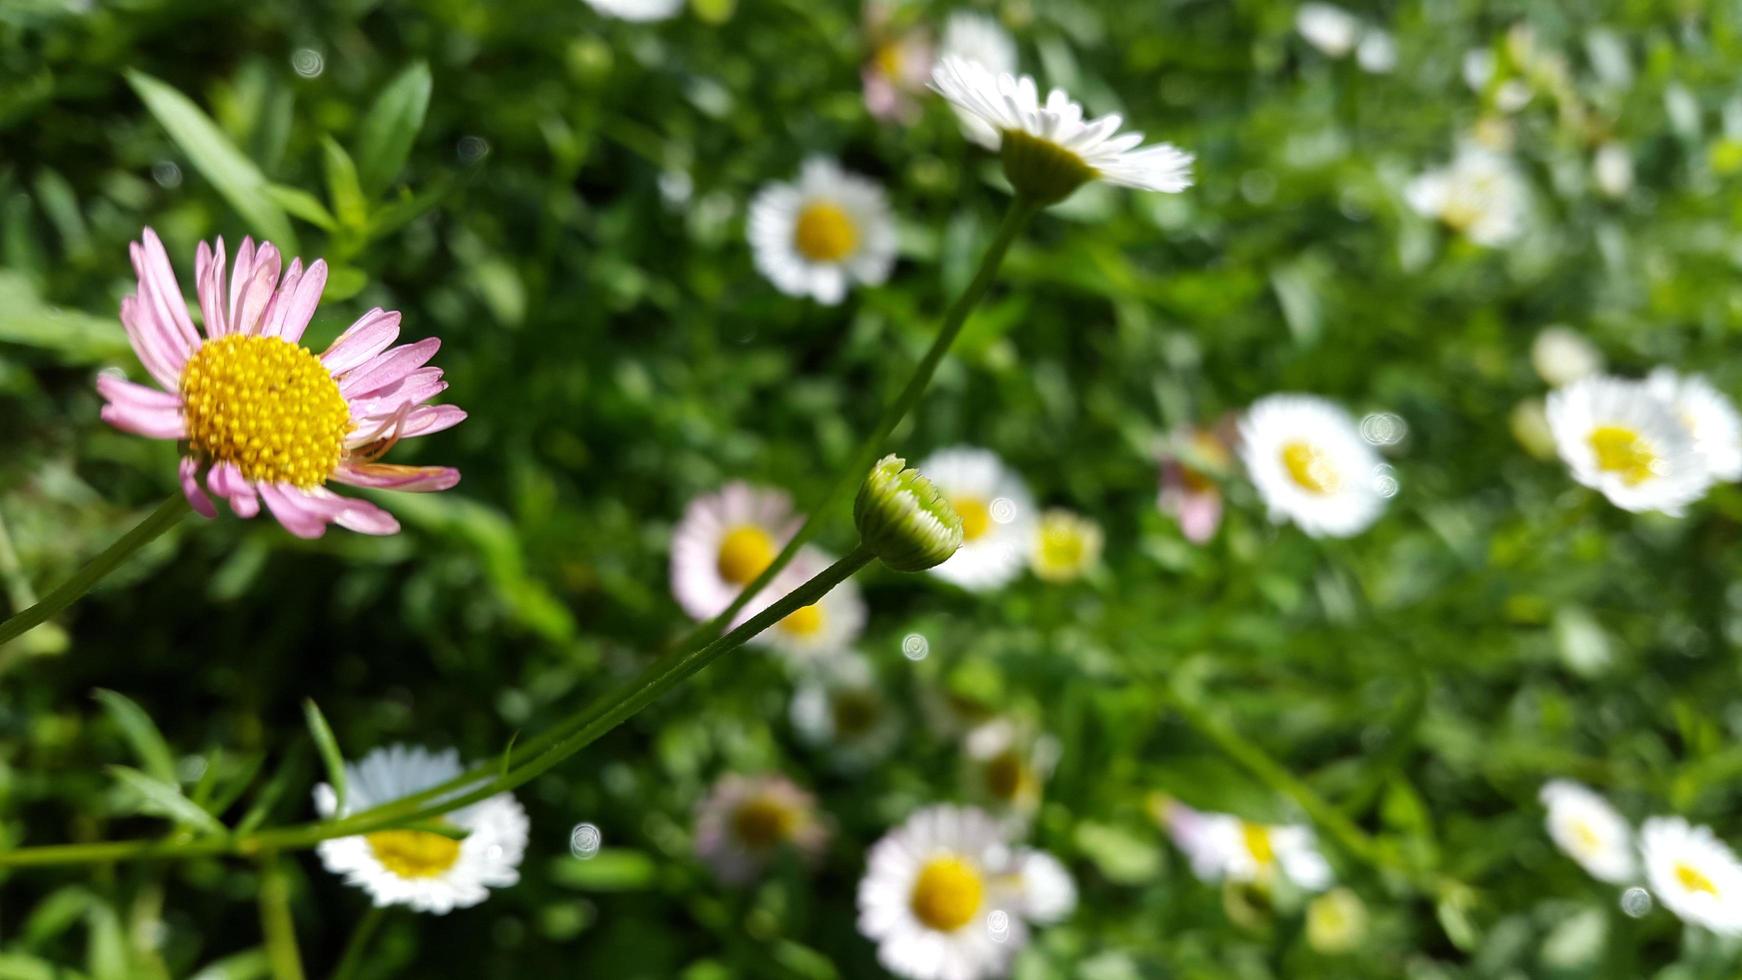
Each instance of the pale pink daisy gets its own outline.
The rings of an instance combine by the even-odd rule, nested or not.
[[[750,776],[729,774],[720,778],[696,810],[695,846],[698,856],[722,883],[739,886],[755,879],[782,850],[789,850],[808,862],[817,858],[827,844],[828,832],[816,813],[814,797],[784,777],[777,775]]]
[[[328,275],[324,260],[304,268],[298,259],[281,272],[281,257],[273,245],[244,238],[225,286],[226,254],[221,237],[214,250],[202,241],[196,254],[196,287],[205,333],[196,330],[164,246],[150,228],[129,248],[138,279],[137,292],[122,299],[120,315],[131,345],[158,387],[136,384],[108,372],[98,378],[103,419],[123,431],[183,443],[180,482],[191,507],[207,519],[217,516],[208,489],[244,519],[258,515],[262,502],[289,532],[303,538],[319,538],[330,523],[367,534],[395,534],[400,526],[390,514],[368,501],[336,495],[325,484],[335,482],[366,488],[430,491],[448,490],[460,480],[456,468],[391,465],[376,461],[401,439],[443,431],[466,418],[456,406],[425,404],[448,387],[439,368],[425,366],[440,345],[435,337],[396,347],[401,314],[376,308],[363,315],[319,357],[298,343],[312,318]]]

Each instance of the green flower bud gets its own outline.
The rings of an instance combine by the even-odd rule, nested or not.
[[[935,566],[952,557],[963,541],[962,519],[934,485],[918,471],[907,467],[904,459],[892,454],[878,461],[862,485],[855,502],[854,517],[862,541],[887,566],[897,571],[918,572]]]
[[[1017,194],[1044,206],[1055,204],[1070,196],[1075,190],[1099,175],[1079,155],[1053,142],[1033,136],[1019,130],[1005,130],[1001,135],[1001,159],[1006,176]]]

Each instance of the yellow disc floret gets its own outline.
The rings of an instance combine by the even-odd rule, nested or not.
[[[717,568],[722,578],[730,584],[740,586],[747,585],[763,572],[775,559],[778,548],[774,539],[767,531],[757,525],[746,524],[733,527],[721,540],[718,551]]]
[[[1336,493],[1341,486],[1341,478],[1325,452],[1313,444],[1302,441],[1290,441],[1282,447],[1281,455],[1284,466],[1291,479],[1299,486],[1310,493],[1321,496]]]
[[[332,375],[311,351],[278,338],[229,334],[203,344],[187,363],[180,383],[190,450],[209,461],[235,463],[248,480],[310,488],[326,482],[342,460],[345,439],[353,428],[349,407]]]
[[[803,207],[797,218],[794,233],[794,246],[803,257],[811,262],[824,263],[840,262],[853,254],[857,248],[859,233],[853,218],[839,205],[828,201],[813,201]]]
[[[984,883],[979,870],[961,858],[951,855],[934,857],[923,865],[915,881],[910,897],[910,906],[915,917],[927,928],[941,932],[952,932],[968,924],[979,911],[984,899]]]
[[[794,807],[784,801],[767,796],[756,796],[740,804],[732,814],[731,821],[734,834],[742,844],[753,850],[767,850],[791,838],[800,823],[800,814]]]
[[[461,847],[460,842],[446,836],[426,831],[406,830],[388,830],[365,835],[365,839],[374,855],[384,868],[398,877],[412,879],[436,877],[448,871],[459,859]]]
[[[1674,872],[1678,883],[1686,890],[1692,892],[1700,892],[1717,896],[1719,891],[1710,878],[1699,870],[1684,862],[1679,862],[1675,865]]]
[[[1628,427],[1616,425],[1604,425],[1593,428],[1588,439],[1600,470],[1618,474],[1626,485],[1635,486],[1652,478],[1658,471],[1658,458],[1651,445],[1636,431]]]
[[[992,527],[993,519],[989,503],[984,498],[970,495],[962,495],[951,498],[950,502],[952,506],[961,517],[963,528],[963,540],[967,542],[975,541],[985,535]]]

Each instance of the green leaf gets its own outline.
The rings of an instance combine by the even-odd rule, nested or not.
[[[323,137],[322,144],[329,199],[333,212],[340,224],[346,227],[360,229],[366,226],[368,221],[368,203],[361,186],[356,166],[342,146],[329,137]]]
[[[305,743],[296,742],[272,777],[261,790],[236,826],[236,833],[241,834],[250,833],[268,818],[279,800],[291,784],[302,780],[307,751]]]
[[[173,87],[137,70],[127,71],[128,81],[154,116],[188,157],[190,163],[207,179],[257,234],[275,243],[283,254],[294,255],[301,250],[285,212],[267,192],[268,181],[251,160],[234,145],[201,108]]]
[[[337,226],[337,221],[322,202],[314,195],[295,187],[278,184],[271,184],[266,187],[266,193],[281,207],[291,215],[315,225],[325,231],[333,231]]]
[[[505,778],[511,770],[512,753],[520,732],[516,730],[511,735],[501,755],[500,762],[500,775]]]
[[[271,976],[271,964],[269,958],[263,949],[257,947],[222,958],[209,964],[188,978],[188,980],[254,980]]]
[[[176,786],[177,780],[174,756],[163,736],[145,711],[135,702],[120,693],[105,689],[96,689],[93,693],[111,719],[121,730],[144,769],[152,778]]]
[[[83,980],[84,974],[55,964],[40,958],[20,953],[0,953],[0,980]]]
[[[331,729],[317,705],[312,699],[304,699],[305,720],[327,772],[328,780],[335,793],[335,813],[344,814],[347,795],[347,785],[343,756]]]
[[[178,825],[194,828],[206,834],[223,834],[227,830],[217,819],[187,798],[175,784],[154,778],[145,773],[127,766],[111,765],[106,768],[114,778],[138,794],[141,799],[140,812],[165,817]]]
[[[93,316],[75,311],[59,309],[43,302],[29,278],[16,271],[0,270],[0,343],[16,344],[44,351],[61,363],[78,365],[99,364],[131,357],[131,348],[118,318]]]
[[[604,849],[585,859],[570,857],[557,859],[550,864],[550,880],[558,885],[579,890],[617,892],[638,890],[650,887],[653,882],[656,866],[652,858],[642,851],[626,849]]]
[[[402,169],[423,123],[431,95],[432,79],[427,64],[420,62],[409,66],[383,89],[365,117],[354,150],[363,190],[371,197],[379,196],[390,186]]]

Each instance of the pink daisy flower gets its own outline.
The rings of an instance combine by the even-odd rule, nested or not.
[[[196,330],[166,251],[149,227],[129,251],[139,280],[137,292],[124,298],[119,313],[133,348],[158,387],[134,384],[111,372],[98,377],[103,419],[122,431],[183,443],[180,482],[191,507],[207,519],[217,515],[208,490],[244,519],[258,515],[262,502],[287,530],[302,538],[319,538],[330,523],[367,534],[395,534],[400,526],[390,514],[368,501],[334,494],[326,483],[414,491],[446,491],[460,480],[456,468],[391,465],[376,461],[399,440],[445,430],[467,416],[456,406],[424,404],[448,387],[439,368],[425,366],[440,345],[435,337],[395,347],[401,315],[376,308],[363,315],[320,356],[299,345],[328,277],[326,263],[292,260],[281,278],[281,257],[273,245],[244,238],[225,286],[226,254],[221,237],[213,249],[201,241],[196,256],[196,286],[205,332]]]

